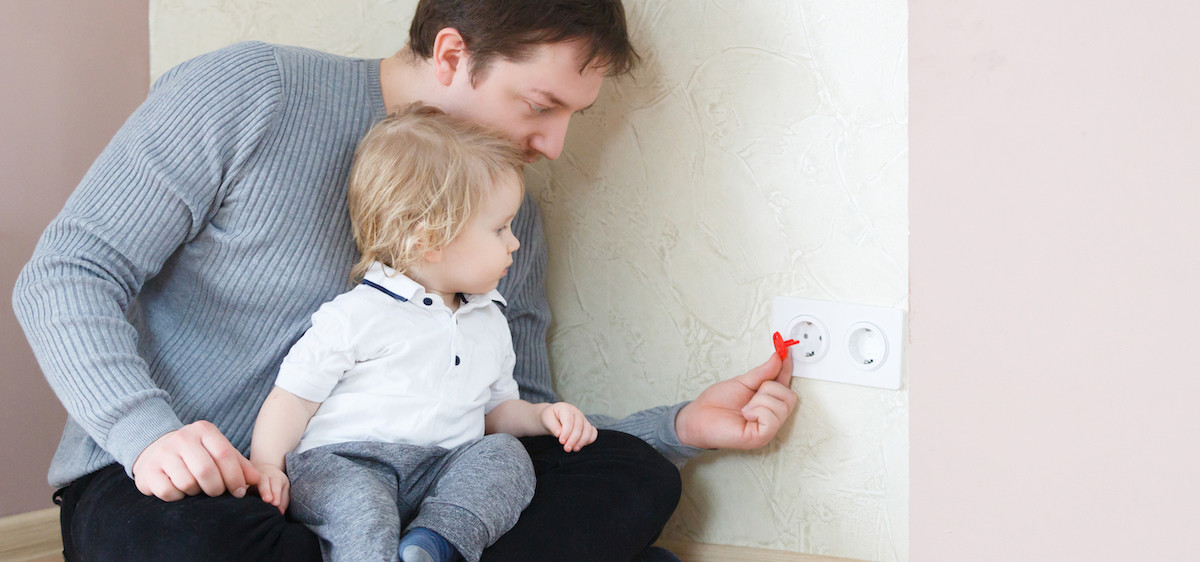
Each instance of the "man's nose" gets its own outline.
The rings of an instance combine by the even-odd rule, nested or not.
[[[561,155],[566,134],[569,124],[570,116],[564,116],[549,121],[530,138],[529,147],[550,160],[555,160]]]

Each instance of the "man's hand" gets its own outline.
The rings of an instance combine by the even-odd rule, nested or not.
[[[219,496],[228,490],[235,497],[244,497],[247,486],[258,484],[259,472],[225,437],[214,424],[201,420],[166,434],[149,445],[138,457],[132,467],[136,486],[143,494],[155,496],[165,501],[174,501],[203,492],[209,496]]]
[[[714,384],[701,393],[699,397],[679,411],[675,421],[676,432],[682,444],[709,449],[754,449],[766,445],[780,429],[796,405],[797,396],[789,387],[791,378],[790,357],[786,363],[773,353],[767,362],[742,375]]]
[[[559,402],[550,405],[543,410],[540,416],[542,423],[550,434],[556,436],[566,452],[576,452],[596,440],[598,432],[577,407],[565,402]]]

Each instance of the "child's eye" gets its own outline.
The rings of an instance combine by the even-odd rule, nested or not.
[[[543,113],[549,109],[548,107],[539,105],[533,102],[529,102],[530,110],[535,114],[539,114]]]
[[[510,227],[506,225],[497,229],[496,232],[497,234],[501,234]]]

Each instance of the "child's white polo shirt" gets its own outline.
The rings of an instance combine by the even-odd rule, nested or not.
[[[518,398],[518,388],[512,376],[515,359],[506,318],[494,302],[506,303],[496,290],[484,295],[469,295],[453,314],[438,295],[428,294],[420,284],[377,263],[365,274],[364,283],[321,306],[312,317],[312,326],[291,349],[282,363],[276,385],[306,400],[322,403],[310,421],[296,451],[347,441],[392,442],[451,448],[484,435],[484,415],[501,402]]]

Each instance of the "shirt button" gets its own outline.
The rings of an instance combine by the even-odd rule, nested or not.
[[[458,356],[456,356],[455,360],[455,364],[456,366],[460,365],[461,361],[460,357]]]
[[[433,304],[433,300],[431,298],[425,297],[427,298],[423,299],[423,303],[427,306],[429,306]]]

